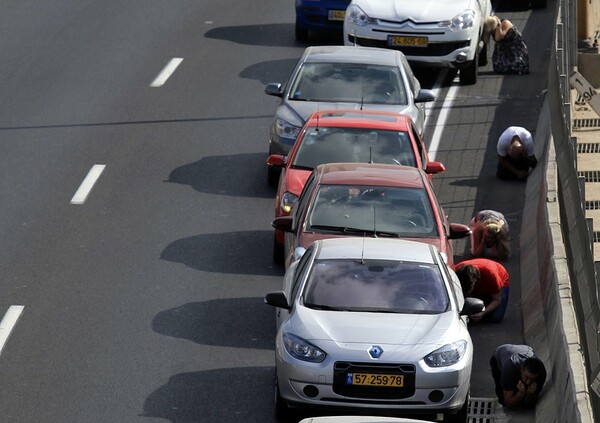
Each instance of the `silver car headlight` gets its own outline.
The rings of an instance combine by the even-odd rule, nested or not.
[[[453,18],[451,21],[450,28],[453,30],[463,30],[472,28],[474,24],[475,18],[475,12],[472,10],[466,10],[461,13]]]
[[[292,210],[298,198],[298,196],[294,194],[289,192],[286,192],[282,195],[280,203],[280,208],[285,212],[289,214]]]
[[[356,5],[352,4],[346,9],[345,19],[350,23],[359,26],[364,26],[372,24],[376,22],[375,19],[370,18],[361,8]]]
[[[287,352],[292,356],[297,359],[308,362],[319,363],[325,359],[327,354],[318,348],[303,339],[291,334],[285,333],[282,336],[284,346]]]
[[[302,127],[295,126],[282,119],[277,119],[275,125],[276,134],[282,138],[286,138],[295,140],[297,137]]]
[[[465,354],[467,347],[467,341],[463,340],[460,340],[437,349],[424,358],[425,363],[430,367],[445,367],[450,366],[460,361]]]

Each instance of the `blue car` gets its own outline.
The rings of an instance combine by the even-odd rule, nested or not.
[[[306,41],[308,37],[308,30],[337,30],[342,31],[346,8],[349,4],[351,0],[295,0],[296,17],[295,30],[295,38],[299,41]]]

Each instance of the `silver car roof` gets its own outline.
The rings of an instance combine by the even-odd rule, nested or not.
[[[335,46],[312,46],[305,49],[303,61],[311,63],[323,62],[324,63],[330,63],[334,62],[379,65],[395,66],[399,66],[398,56],[403,54],[396,50],[370,47],[350,46]]]
[[[366,259],[393,260],[432,264],[436,263],[435,256],[436,247],[429,244],[401,239],[347,237],[339,238],[323,239],[315,242],[318,248],[317,259],[337,259],[341,258],[352,259]]]

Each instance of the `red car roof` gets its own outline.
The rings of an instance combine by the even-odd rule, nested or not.
[[[329,163],[318,166],[316,171],[319,176],[320,184],[337,184],[341,185],[350,184],[363,184],[367,183],[374,186],[391,186],[413,188],[423,188],[425,184],[424,180],[426,177],[422,171],[416,168],[407,166],[382,164],[364,163]]]
[[[356,110],[321,110],[313,113],[306,123],[306,127],[316,127],[320,126],[329,127],[349,127],[374,128],[388,130],[408,131],[410,127],[411,118],[406,115],[398,113],[378,111]]]

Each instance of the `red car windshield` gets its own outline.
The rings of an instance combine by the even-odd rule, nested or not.
[[[309,212],[307,230],[317,232],[341,232],[354,235],[364,232],[391,236],[417,238],[430,238],[439,236],[431,204],[425,191],[420,189],[395,187],[340,185],[320,185],[312,208]]]

